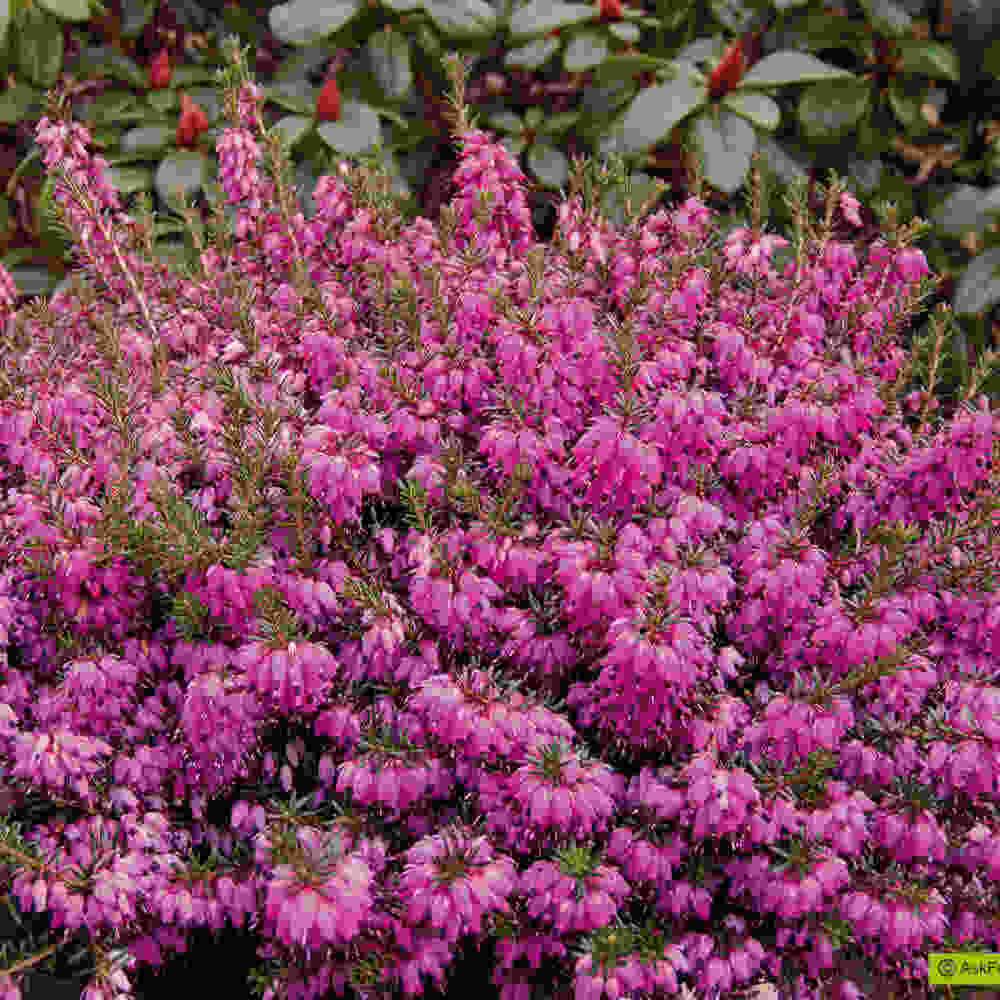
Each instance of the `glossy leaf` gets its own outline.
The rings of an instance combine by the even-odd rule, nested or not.
[[[15,81],[13,85],[0,94],[0,123],[9,124],[16,124],[29,116],[29,109],[43,100],[44,96],[43,92],[25,83]]]
[[[984,188],[961,184],[931,213],[931,220],[937,228],[958,240],[971,230],[981,235],[986,230],[986,226],[1000,215],[1000,185]]]
[[[902,5],[892,0],[859,0],[860,5],[864,10],[868,20],[877,33],[894,38],[900,38],[909,33],[912,28],[912,17]]]
[[[81,22],[89,20],[91,15],[89,0],[38,0],[39,5],[61,20]]]
[[[408,38],[399,31],[388,26],[381,31],[374,33],[370,38],[367,45],[368,56],[376,79],[384,92],[391,100],[402,100],[414,86],[410,60],[410,43]]]
[[[83,49],[71,64],[76,75],[97,78],[103,77],[119,80],[141,90],[145,90],[147,86],[147,74],[135,61],[110,46],[90,46]]]
[[[111,182],[120,195],[126,196],[139,191],[150,190],[153,186],[153,170],[148,167],[133,167],[116,166],[108,168]]]
[[[520,134],[525,131],[525,123],[519,116],[508,110],[499,110],[501,111],[486,115],[486,121],[491,129],[511,134]]]
[[[780,123],[780,106],[768,96],[751,92],[736,91],[723,96],[722,105],[729,110],[741,115],[758,127],[771,131],[775,130]]]
[[[641,30],[637,25],[624,21],[611,24],[607,26],[607,31],[612,35],[622,41],[631,44],[638,42],[641,36]]]
[[[559,149],[546,143],[537,142],[532,145],[527,154],[527,164],[536,177],[543,183],[552,188],[560,188],[569,180],[569,162],[567,158]]]
[[[272,31],[281,41],[294,45],[307,45],[330,36],[341,29],[361,12],[363,5],[361,0],[293,0],[289,3],[279,4],[270,9],[269,20]]]
[[[313,126],[314,122],[312,118],[295,115],[288,115],[278,120],[273,127],[280,133],[285,148],[290,149],[303,139]]]
[[[60,24],[53,16],[38,8],[28,7],[23,12],[16,27],[14,35],[18,64],[23,73],[33,82],[44,87],[51,87],[57,80],[62,66],[64,47],[63,34]]]
[[[296,78],[278,82],[265,89],[268,99],[275,104],[286,110],[298,113],[311,115],[314,111],[315,101],[315,88],[306,78]]]
[[[151,20],[156,9],[157,0],[122,0],[122,10],[121,33],[123,37],[131,39],[137,37]]]
[[[556,39],[545,37],[506,52],[504,59],[504,65],[509,68],[537,69],[544,65],[558,49],[560,44]]]
[[[705,113],[695,120],[692,136],[704,155],[705,180],[728,195],[738,191],[746,178],[757,142],[756,134],[752,126],[740,116],[727,112],[723,112],[717,116]]]
[[[814,142],[831,141],[840,137],[855,127],[870,108],[871,98],[870,84],[863,80],[851,80],[836,84],[820,84],[805,90],[800,97],[797,110],[799,120],[807,137]]]
[[[583,72],[599,65],[607,57],[609,50],[606,38],[601,34],[595,31],[581,31],[573,36],[563,55],[563,66],[567,72]]]
[[[993,248],[979,254],[971,260],[956,288],[953,303],[953,310],[958,315],[979,315],[1000,301],[1000,277],[997,273],[1000,269],[1000,248]]]
[[[767,56],[758,62],[745,74],[740,82],[738,87],[771,87],[815,82],[836,79],[853,79],[853,74],[826,63],[810,54],[791,50],[783,50]]]
[[[162,200],[169,204],[174,202],[178,189],[182,196],[188,198],[196,193],[209,175],[210,165],[209,159],[200,152],[185,150],[172,152],[160,162],[155,174],[154,182],[157,193]]]
[[[339,153],[350,155],[360,154],[381,140],[381,128],[378,116],[374,110],[367,105],[354,101],[344,101],[341,118],[336,122],[324,122],[317,127],[317,132],[326,144]]]
[[[926,92],[926,87],[918,88],[915,93],[913,88],[907,87],[905,78],[896,77],[889,81],[888,92],[889,102],[893,112],[908,132],[926,131],[926,124],[920,111]]]
[[[754,7],[737,0],[710,0],[710,5],[713,17],[730,32],[741,34],[749,29],[756,14]]]
[[[424,9],[442,35],[450,39],[475,39],[492,37],[498,29],[498,19],[494,8],[484,0],[425,0]]]
[[[169,124],[159,124],[134,128],[122,136],[120,144],[120,151],[128,156],[139,153],[156,153],[162,150],[172,141],[174,130]]]
[[[549,34],[552,30],[590,21],[595,17],[595,4],[555,2],[547,0],[535,0],[514,11],[510,24],[510,34],[514,42]]]
[[[557,135],[565,132],[575,126],[580,118],[580,113],[576,111],[571,111],[550,115],[544,118],[539,125],[539,131],[552,135]]]
[[[648,149],[663,139],[675,126],[707,101],[706,83],[697,82],[683,70],[671,81],[641,89],[630,105],[621,124],[622,137],[628,149],[635,151]]]
[[[960,81],[960,69],[958,57],[950,46],[932,41],[912,41],[902,40],[897,43],[900,52],[902,72],[920,74],[937,79],[948,79],[956,83]]]
[[[147,93],[146,98],[146,103],[158,115],[165,115],[178,107],[178,97],[177,92],[171,89],[165,90],[152,90]]]
[[[758,151],[778,178],[782,184],[787,185],[798,182],[808,177],[806,166],[809,162],[809,158],[805,155],[797,157],[789,150],[787,143],[779,144],[770,135],[758,136]]]
[[[174,67],[171,82],[175,88],[186,88],[198,84],[215,84],[215,71],[208,67],[191,64],[182,64]]]

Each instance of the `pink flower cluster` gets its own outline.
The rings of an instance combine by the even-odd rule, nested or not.
[[[439,225],[382,217],[354,170],[319,181],[311,219],[297,215],[262,128],[262,94],[244,78],[229,95],[234,125],[219,138],[220,182],[236,212],[234,240],[220,239],[184,277],[137,258],[100,160],[81,126],[42,120],[38,138],[96,288],[17,315],[23,351],[6,361],[24,389],[0,400],[0,448],[7,491],[0,517],[0,768],[30,829],[0,819],[0,875],[15,902],[99,955],[85,997],[128,997],[144,967],[163,966],[197,928],[233,925],[256,937],[266,1000],[305,1000],[387,987],[411,998],[445,981],[459,951],[496,942],[492,979],[505,1000],[745,996],[858,997],[843,960],[861,954],[896,988],[931,947],[966,941],[999,948],[1000,761],[993,664],[1000,645],[1000,601],[985,583],[996,568],[994,416],[982,397],[931,418],[907,410],[907,357],[896,336],[926,290],[927,263],[903,232],[863,249],[849,240],[860,206],[836,183],[828,193],[836,230],[798,247],[755,226],[716,240],[707,206],[695,197],[617,230],[575,195],[560,206],[552,245],[535,242],[518,164],[485,133],[463,127],[456,197]],[[0,996],[14,1000],[39,956],[22,954],[0,969]],[[0,309],[12,304],[0,271]]]

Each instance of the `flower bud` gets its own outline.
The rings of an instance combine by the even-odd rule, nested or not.
[[[176,140],[178,145],[190,148],[194,147],[200,134],[208,128],[208,122],[203,110],[186,95],[182,94],[180,98],[181,112],[176,134]]]
[[[341,100],[335,76],[331,75],[324,84],[317,99],[315,114],[318,120],[335,122],[339,120],[341,115]]]
[[[172,75],[168,49],[164,48],[159,51],[150,64],[149,75],[149,89],[163,89],[169,86]]]

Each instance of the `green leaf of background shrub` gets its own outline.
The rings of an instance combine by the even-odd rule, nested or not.
[[[757,136],[752,126],[740,116],[729,112],[722,112],[718,116],[703,114],[694,122],[693,137],[704,155],[705,178],[714,186],[727,193],[734,193],[741,187],[749,169],[752,155],[757,146]]]
[[[516,42],[550,34],[553,29],[563,28],[591,20],[595,17],[595,8],[593,4],[558,2],[547,2],[547,0],[533,0],[535,1],[515,10],[511,18],[509,30],[511,38]]]
[[[272,30],[279,39],[289,44],[299,45],[308,44],[329,36],[340,30],[360,13],[363,5],[360,0],[292,0],[292,2],[277,5],[269,11],[269,22]]]
[[[370,106],[354,101],[347,100],[343,102],[341,119],[336,122],[325,122],[318,126],[317,133],[334,151],[349,155],[357,155],[367,150],[381,140],[381,128],[377,113]]]

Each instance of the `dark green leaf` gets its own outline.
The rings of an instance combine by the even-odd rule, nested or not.
[[[694,123],[693,138],[705,156],[705,179],[715,187],[728,194],[738,191],[746,177],[757,141],[756,134],[752,126],[739,116],[728,112],[722,112],[716,121],[713,115],[706,113],[699,116]]]
[[[538,69],[547,62],[559,47],[559,41],[552,38],[542,38],[509,51],[505,54],[504,65],[509,68]]]
[[[29,110],[42,100],[42,93],[29,85],[15,81],[15,84],[0,94],[0,122],[7,124],[15,124],[29,117]]]
[[[134,38],[140,34],[153,17],[157,4],[157,0],[122,0],[122,11],[121,34],[126,38]]]
[[[413,80],[410,62],[410,43],[408,37],[391,26],[386,26],[383,30],[375,33],[369,39],[367,48],[369,58],[376,78],[383,91],[392,100],[403,100],[412,88]]]
[[[738,0],[710,0],[710,5],[713,17],[730,32],[741,34],[749,29],[756,14],[754,9]]]
[[[855,127],[870,107],[871,97],[870,83],[863,80],[847,80],[836,84],[828,83],[818,84],[805,90],[800,97],[797,110],[799,120],[807,137],[812,141],[831,141],[841,137]]]
[[[210,165],[207,157],[198,152],[185,150],[172,152],[162,160],[156,171],[154,182],[157,194],[167,204],[174,203],[177,190],[184,197],[189,197],[198,191],[208,177]]]
[[[769,167],[775,173],[782,184],[788,185],[808,178],[806,166],[810,162],[805,153],[799,156],[793,155],[796,151],[787,149],[785,144],[780,144],[768,135],[758,136],[758,151]]]
[[[891,0],[859,0],[861,6],[864,10],[868,20],[878,33],[893,38],[899,38],[909,33],[912,26],[912,18],[903,6]]]
[[[121,140],[120,147],[121,152],[126,155],[143,154],[155,154],[164,149],[174,138],[175,130],[172,126],[165,124],[144,126],[133,129],[123,135]]]
[[[582,31],[575,34],[567,46],[563,56],[563,64],[566,72],[583,72],[599,65],[608,55],[608,45],[604,35],[594,31]]]
[[[629,22],[613,22],[607,26],[608,32],[620,40],[632,44],[637,43],[641,36],[641,32],[638,26]]]
[[[780,106],[769,97],[763,94],[735,91],[724,96],[721,103],[731,111],[741,115],[758,127],[773,131],[777,128],[780,122]]]
[[[424,9],[439,31],[445,38],[458,39],[486,38],[494,35],[498,28],[498,19],[492,6],[484,0],[425,0]]]
[[[109,169],[112,184],[121,196],[126,196],[139,191],[151,190],[153,184],[153,172],[151,168],[145,167],[124,167],[116,166]]]
[[[979,315],[1000,301],[1000,278],[996,275],[1000,266],[1000,247],[982,252],[971,260],[956,289],[953,304],[953,309],[956,315]]]
[[[314,124],[314,119],[310,117],[288,115],[277,121],[273,127],[281,134],[284,146],[289,149],[293,147],[304,138]]]
[[[579,120],[580,116],[580,112],[564,112],[548,116],[539,124],[539,131],[552,135],[562,133],[573,127]]]
[[[527,164],[536,177],[543,183],[551,188],[561,188],[569,179],[569,164],[565,155],[558,149],[546,143],[537,142],[532,145],[527,154]]]
[[[110,122],[129,122],[142,119],[148,114],[148,110],[144,110],[132,93],[119,89],[110,89],[88,101],[80,110],[81,117],[89,121]]]
[[[75,21],[79,22],[89,20],[91,15],[89,0],[38,0],[39,5],[61,20]]]
[[[296,78],[276,83],[265,89],[269,100],[286,110],[303,114],[314,114],[316,98],[315,89],[306,78]]]
[[[199,83],[215,83],[215,72],[207,67],[190,64],[182,64],[173,68],[171,82],[171,87],[177,89],[185,89]]]
[[[995,220],[1000,212],[1000,185],[986,188],[960,184],[951,193],[931,214],[931,221],[943,232],[958,239],[971,230],[982,235],[989,223]]]
[[[937,79],[948,79],[957,83],[960,79],[960,70],[958,58],[951,46],[931,41],[900,40],[897,44],[901,54],[903,72],[920,74]]]
[[[146,95],[146,101],[157,115],[165,115],[171,111],[175,110],[179,105],[177,93],[173,90],[168,88],[160,90],[151,90]]]
[[[489,127],[497,131],[513,134],[522,134],[526,129],[525,122],[517,115],[510,111],[506,110],[502,110],[495,113],[489,114],[484,117]]]
[[[381,126],[376,112],[370,106],[354,101],[344,101],[342,108],[342,118],[336,122],[324,122],[318,126],[317,131],[321,138],[335,151],[343,154],[354,155],[362,153],[381,140]]]
[[[926,131],[927,125],[921,114],[920,109],[926,95],[926,86],[917,88],[908,87],[906,78],[895,77],[889,81],[888,92],[889,102],[894,114],[905,127],[908,132],[921,131]]]
[[[738,87],[770,87],[824,81],[834,79],[853,79],[853,74],[826,63],[807,53],[790,50],[786,50],[773,53],[754,65],[740,81]]]
[[[46,294],[56,283],[56,277],[46,270],[36,267],[8,267],[7,269],[14,281],[20,294],[34,296]]]
[[[62,28],[57,19],[39,8],[27,7],[22,13],[14,35],[18,64],[23,72],[34,82],[43,87],[50,87],[57,81],[62,65],[64,48]]]
[[[330,36],[341,29],[358,15],[362,9],[361,0],[293,0],[289,3],[279,4],[270,9],[269,20],[272,31],[281,41],[295,45],[308,45]]]
[[[626,147],[632,151],[647,150],[662,139],[681,121],[707,102],[707,89],[704,83],[699,83],[686,72],[680,71],[675,78],[667,82],[642,89],[631,102],[622,122],[621,131]]]
[[[98,78],[102,77],[116,79],[142,90],[147,89],[147,75],[133,60],[109,46],[92,46],[82,49],[72,65],[77,76]]]
[[[594,4],[557,2],[546,0],[535,0],[514,11],[510,24],[510,33],[514,42],[549,34],[553,29],[565,27],[593,20],[596,12]]]

